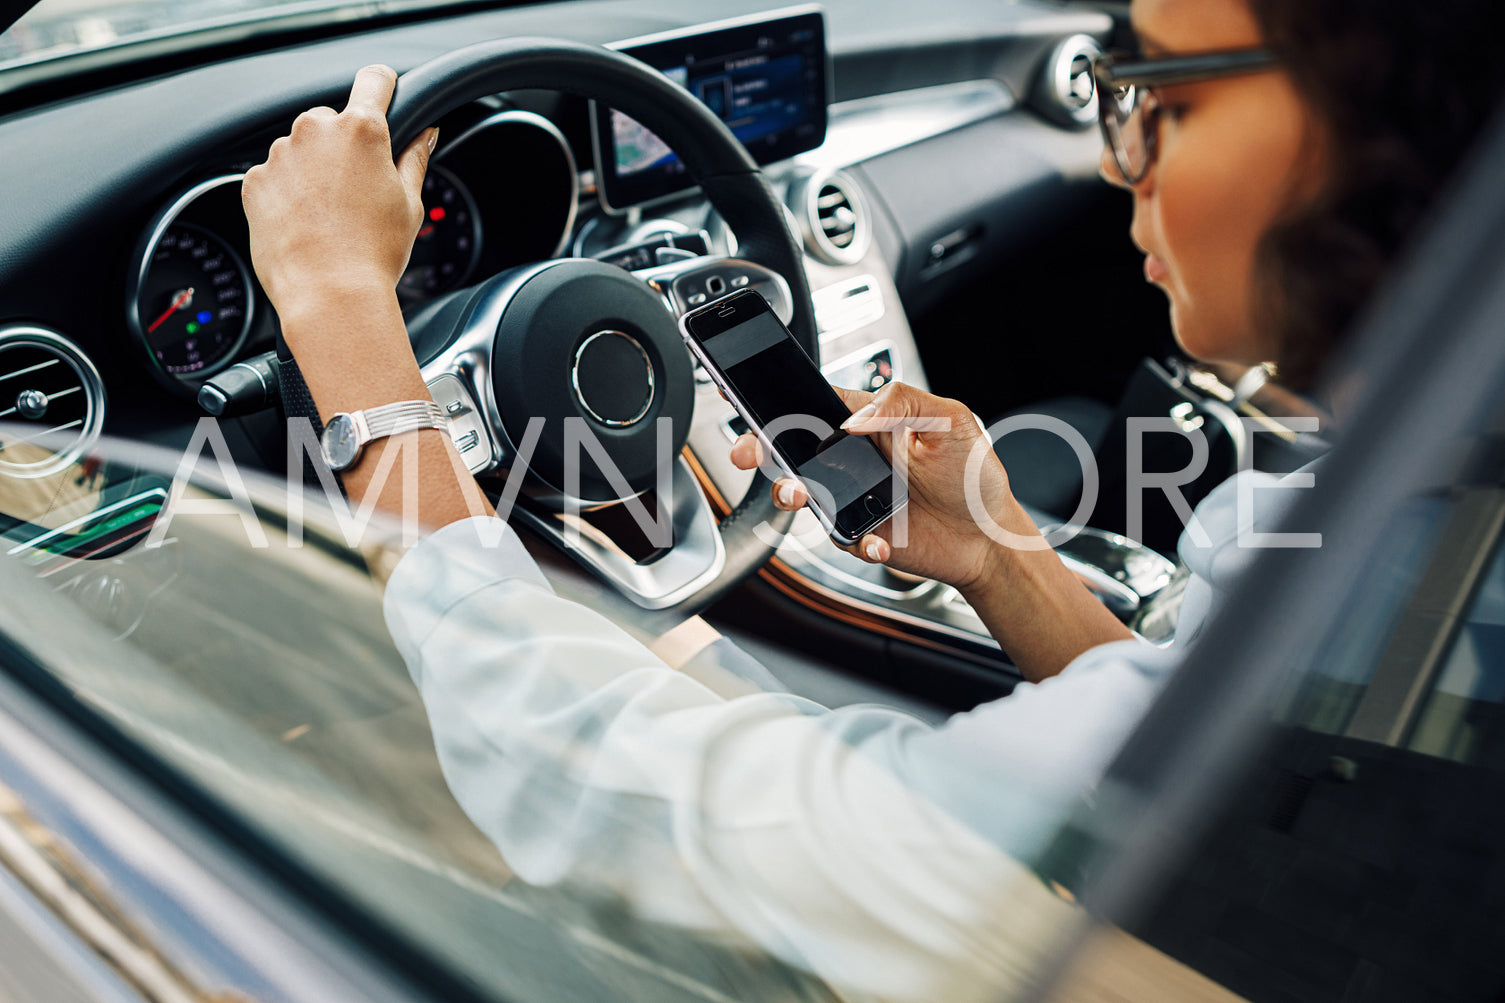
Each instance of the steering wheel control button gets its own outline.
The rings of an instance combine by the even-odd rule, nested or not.
[[[49,399],[46,393],[35,389],[28,389],[20,393],[16,399],[15,410],[19,416],[28,420],[39,420],[45,416],[49,403]]]
[[[591,417],[611,427],[628,427],[638,422],[648,413],[653,401],[655,385],[651,359],[636,339],[620,331],[610,330],[593,334],[584,340],[576,351],[571,373],[571,386],[580,405]]]
[[[449,429],[457,449],[469,472],[474,475],[494,468],[500,460],[494,441],[474,400],[462,382],[455,375],[445,374],[428,381],[427,386],[433,398],[449,419]]]

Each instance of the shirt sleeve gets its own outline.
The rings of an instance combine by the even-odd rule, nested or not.
[[[832,710],[788,693],[756,692],[728,699],[662,662],[609,620],[554,593],[514,534],[497,519],[472,519],[443,528],[404,557],[389,580],[384,608],[389,628],[422,694],[445,776],[462,808],[495,843],[515,873],[530,884],[605,890],[643,918],[745,939],[855,995],[900,1000],[967,999],[1018,983],[1072,912],[1028,871],[1073,805],[1096,781],[1170,669],[1171,655],[1140,641],[1117,642],[1087,652],[1058,676],[933,727],[894,709],[862,705]]]

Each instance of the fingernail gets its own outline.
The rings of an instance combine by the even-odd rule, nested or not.
[[[852,414],[850,418],[845,421],[841,427],[844,430],[851,428],[874,416],[878,410],[876,404],[868,404]]]
[[[869,559],[876,562],[881,561],[881,550],[880,546],[876,541],[868,544],[866,549],[866,553]]]
[[[436,126],[428,130],[428,137],[427,146],[428,152],[432,153],[436,146],[439,135],[439,130]]]
[[[792,484],[785,482],[781,482],[778,487],[777,493],[780,504],[787,506],[792,506],[795,501],[795,492]]]

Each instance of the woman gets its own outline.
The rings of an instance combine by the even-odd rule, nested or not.
[[[848,393],[852,430],[910,454],[909,545],[896,549],[883,529],[858,543],[858,556],[944,580],[960,588],[1032,683],[935,729],[879,707],[830,711],[805,701],[671,669],[604,619],[555,596],[513,535],[486,547],[497,520],[438,430],[413,431],[379,442],[343,475],[350,494],[411,517],[398,488],[371,488],[384,449],[413,446],[424,471],[418,518],[440,529],[406,556],[388,583],[387,621],[422,693],[455,797],[525,880],[604,896],[655,919],[753,943],[817,974],[841,993],[913,1000],[986,996],[1027,976],[1041,932],[1059,920],[1019,869],[1044,849],[1074,800],[1091,789],[1179,656],[1135,641],[1044,548],[1002,546],[975,521],[957,484],[969,456],[986,453],[982,483],[989,520],[1018,539],[1038,538],[965,406],[895,384],[873,397]],[[1140,83],[1138,108],[1111,127],[1102,173],[1135,196],[1134,239],[1147,253],[1145,276],[1168,294],[1177,339],[1197,358],[1251,364],[1272,359],[1304,381],[1328,354],[1477,131],[1499,90],[1494,72],[1463,47],[1497,35],[1492,0],[1133,0],[1133,20],[1149,64],[1112,66],[1108,79]],[[427,397],[393,293],[421,216],[420,184],[435,137],[430,130],[392,164],[383,117],[395,77],[382,67],[358,75],[345,111],[309,111],[244,180],[255,264],[322,415]],[[1201,504],[1182,546],[1192,571],[1177,644],[1190,643],[1220,589],[1243,561],[1232,485]],[[1256,526],[1271,523],[1289,494],[1267,478]],[[913,434],[902,427],[912,417],[951,417],[950,432]],[[746,468],[758,461],[755,443],[740,440],[733,459]],[[778,484],[778,505],[798,508],[803,488]],[[360,354],[329,332],[359,332]]]

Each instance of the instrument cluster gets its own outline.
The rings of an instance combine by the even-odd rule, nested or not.
[[[515,265],[559,256],[569,245],[579,194],[578,169],[569,142],[549,119],[529,111],[472,108],[447,130],[441,122],[441,140],[423,185],[424,216],[408,265],[396,289],[405,310]],[[127,283],[126,323],[132,339],[149,371],[167,388],[191,396],[205,380],[250,355],[271,349],[276,339],[276,315],[250,264],[249,231],[240,202],[241,173],[226,173],[207,178],[176,196],[157,213],[137,242]]]

